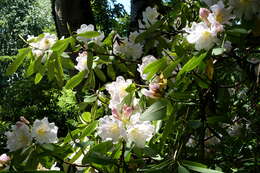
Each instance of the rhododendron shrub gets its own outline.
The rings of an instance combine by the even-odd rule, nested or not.
[[[7,138],[7,148],[10,152],[0,158],[4,168],[12,171],[23,170],[60,170],[64,172],[82,171],[91,172],[193,172],[250,172],[259,171],[259,123],[260,91],[259,85],[260,65],[259,25],[260,17],[260,4],[255,0],[241,1],[237,0],[223,1],[177,1],[167,6],[168,11],[163,15],[158,12],[156,7],[149,7],[142,13],[143,17],[138,21],[139,29],[124,37],[119,35],[114,31],[105,37],[102,31],[97,31],[92,24],[88,25],[84,24],[68,38],[57,39],[56,35],[45,33],[37,37],[28,37],[28,47],[19,50],[17,57],[7,70],[8,75],[13,74],[24,61],[28,63],[25,77],[34,76],[35,84],[45,80],[57,83],[61,90],[65,89],[77,93],[84,93],[84,98],[77,98],[78,105],[82,113],[73,121],[69,121],[63,126],[68,126],[69,131],[66,137],[57,136],[58,127],[48,121],[48,115],[41,120],[35,120],[32,124],[22,117],[6,134]]]

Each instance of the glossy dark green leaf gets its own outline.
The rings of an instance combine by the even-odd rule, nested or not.
[[[183,74],[189,72],[197,67],[203,60],[207,55],[207,51],[206,53],[201,54],[199,57],[195,56],[192,58],[186,63],[178,74],[177,77],[178,78]]]
[[[159,100],[154,103],[141,115],[140,119],[144,121],[160,120],[164,118],[166,115],[167,105],[167,101],[163,100]]]
[[[98,67],[94,69],[94,71],[96,75],[102,82],[106,82],[107,80],[106,76],[105,75],[102,70],[101,71]]]
[[[186,168],[180,165],[178,167],[178,173],[190,173]]]
[[[147,65],[144,69],[143,73],[147,74],[147,80],[149,80],[157,73],[161,70],[165,69],[167,65],[167,62],[165,58],[161,58],[163,59],[159,59]]]
[[[74,76],[66,83],[65,88],[68,89],[72,89],[78,85],[79,85],[86,75],[86,71],[82,71],[80,72],[76,75]]]

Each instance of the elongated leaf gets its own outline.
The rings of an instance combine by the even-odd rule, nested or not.
[[[94,69],[94,71],[97,76],[102,82],[106,82],[107,79],[104,73],[103,74],[103,70],[102,72],[98,67]]]
[[[190,173],[186,168],[180,165],[178,167],[178,173]]]
[[[178,78],[183,74],[188,72],[196,68],[203,60],[206,56],[207,55],[207,51],[206,53],[201,54],[199,57],[195,56],[187,62],[178,74],[177,77]]]
[[[71,78],[66,84],[65,87],[67,89],[72,89],[81,83],[81,82],[84,78],[86,74],[86,71],[82,71],[80,72],[76,75]]]
[[[185,166],[189,169],[197,172],[204,173],[224,173],[222,171],[212,170],[213,169],[204,168],[195,166],[187,165],[189,164],[184,164],[184,166]]]
[[[158,101],[153,104],[141,115],[140,119],[144,121],[160,120],[164,118],[166,115],[167,106],[167,102],[164,100],[160,100]]]
[[[22,63],[26,57],[29,52],[30,54],[31,48],[23,48],[25,49],[20,49],[16,59],[9,65],[6,71],[6,75],[10,75],[17,71],[18,68]]]
[[[100,33],[96,31],[89,31],[82,33],[76,35],[78,36],[86,38],[92,38],[96,37],[100,35]]]
[[[143,73],[148,74],[147,76],[147,80],[149,80],[158,72],[163,69],[167,66],[167,62],[165,58],[161,58],[163,59],[159,59],[147,65],[144,69]]]
[[[43,76],[41,73],[37,73],[35,77],[34,83],[37,84],[40,82],[43,77]]]
[[[72,43],[73,39],[74,38],[70,37],[62,40],[58,40],[52,47],[52,50],[56,52],[58,56],[59,55],[62,54],[67,48],[70,43]]]
[[[171,76],[172,76],[172,74],[174,70],[180,62],[182,60],[180,59],[173,61],[167,66],[163,72],[165,78],[167,78]]]

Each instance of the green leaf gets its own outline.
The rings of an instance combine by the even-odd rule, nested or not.
[[[74,38],[70,37],[62,40],[59,40],[53,45],[51,49],[57,53],[57,55],[59,55],[63,53],[67,48],[70,43],[72,43],[73,39]]]
[[[94,132],[98,124],[98,121],[94,121],[92,122],[84,129],[80,138],[85,137],[91,135],[92,132]]]
[[[91,95],[88,95],[84,97],[84,102],[89,103],[95,102],[97,99],[97,95],[95,94]]]
[[[94,69],[94,71],[97,76],[102,82],[106,82],[107,79],[106,78],[105,73],[104,75],[103,71],[101,71],[98,67]]]
[[[82,33],[76,35],[78,36],[86,38],[92,38],[96,37],[100,35],[100,33],[96,31],[89,31]]]
[[[48,153],[52,156],[56,157],[60,159],[63,159],[68,156],[68,154],[72,153],[73,152],[70,145],[61,146],[57,146],[59,145],[48,143],[50,144],[41,144],[40,146],[44,151]]]
[[[167,108],[167,101],[165,100],[160,100],[154,103],[141,115],[140,119],[143,121],[162,120],[160,119],[163,119],[165,117]]]
[[[91,70],[93,65],[93,53],[89,52],[88,53],[87,62],[87,66],[89,70]]]
[[[180,165],[178,167],[178,173],[190,173],[186,168]]]
[[[37,84],[40,82],[43,77],[43,76],[41,73],[37,73],[35,77],[34,83]]]
[[[64,75],[62,66],[62,62],[60,61],[62,61],[60,56],[56,56],[55,55],[56,59],[54,66],[55,64],[55,68],[57,72],[57,80],[62,83],[63,83],[63,77]]]
[[[82,161],[83,164],[90,163],[94,163],[103,165],[107,165],[116,163],[112,158],[107,156],[104,154],[97,152],[91,152],[85,156]]]
[[[181,59],[180,59],[173,61],[167,66],[163,72],[165,78],[167,78],[173,75],[172,74],[172,73],[177,66],[181,61]]]
[[[91,162],[99,164],[104,164],[104,165],[116,163],[115,162],[111,157],[109,157],[106,155],[104,154],[106,153],[113,147],[113,143],[110,141],[106,141],[108,142],[103,142],[99,144],[98,144],[90,149],[86,156],[83,158],[82,162],[83,164]]]
[[[207,51],[206,53],[201,54],[199,57],[195,56],[186,63],[178,74],[177,77],[177,79],[183,74],[188,72],[196,68],[203,60],[207,55]]]
[[[68,89],[72,89],[78,85],[79,85],[86,75],[86,71],[82,71],[80,72],[76,75],[74,76],[66,83],[65,88]]]
[[[91,122],[91,113],[89,112],[85,112],[81,114],[81,117],[83,121],[87,123]]]
[[[29,52],[30,54],[31,48],[22,48],[24,49],[20,49],[18,52],[17,58],[9,65],[6,71],[6,75],[10,75],[17,71],[18,68],[22,63],[26,57],[27,54],[28,56]]]
[[[107,73],[108,77],[109,77],[113,80],[115,80],[116,76],[115,70],[114,69],[112,65],[110,63],[107,67]]]
[[[147,80],[149,80],[158,72],[163,69],[167,66],[167,62],[165,58],[160,58],[162,59],[159,59],[147,65],[144,69],[143,73],[148,74],[147,76]]]
[[[224,173],[222,171],[212,170],[213,169],[204,168],[195,166],[187,165],[189,164],[184,164],[184,166],[185,166],[189,169],[197,172],[204,173]]]

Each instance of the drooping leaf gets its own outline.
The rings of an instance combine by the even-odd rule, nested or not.
[[[186,63],[178,74],[177,76],[177,80],[182,74],[189,72],[197,67],[203,60],[207,55],[207,51],[206,53],[201,54],[199,57],[195,56],[192,58]]]
[[[163,100],[159,100],[154,103],[141,115],[140,119],[144,121],[148,121],[159,120],[163,119],[166,115],[167,107],[167,101]]]
[[[81,82],[84,78],[86,74],[86,71],[82,71],[80,72],[76,75],[71,78],[66,84],[65,87],[67,89],[72,89],[81,83]]]
[[[186,168],[180,165],[178,167],[178,173],[190,173]]]
[[[143,73],[148,74],[147,76],[147,80],[150,80],[156,73],[165,68],[166,68],[167,64],[167,62],[165,58],[160,58],[162,59],[159,59],[147,65],[144,69]]]
[[[23,48],[24,49],[20,49],[18,52],[17,58],[9,65],[6,71],[6,75],[10,75],[17,71],[18,68],[22,63],[28,54],[30,53],[31,49],[32,48]]]
[[[96,31],[89,31],[82,33],[76,35],[78,36],[86,38],[90,38],[88,39],[96,37],[100,35],[100,33]]]

